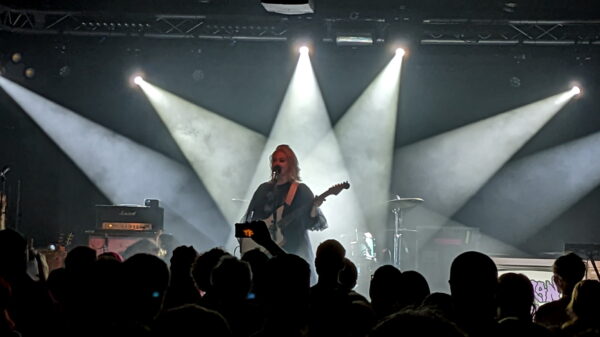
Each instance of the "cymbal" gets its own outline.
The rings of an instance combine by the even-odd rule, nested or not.
[[[549,257],[553,257],[556,258],[560,256],[565,254],[564,251],[550,251],[546,252],[541,252],[541,256],[542,255]]]
[[[398,209],[409,209],[414,207],[418,205],[419,204],[424,202],[424,200],[420,198],[404,198],[396,197],[398,198],[386,201],[390,206],[391,208]]]

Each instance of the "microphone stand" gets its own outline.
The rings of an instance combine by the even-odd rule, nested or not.
[[[7,181],[6,176],[4,172],[0,172],[0,179],[2,182],[2,187],[0,195],[0,212],[1,210],[0,219],[0,230],[2,230],[6,228],[6,214],[7,202],[6,185]]]
[[[280,172],[280,168],[276,166],[273,170],[272,173],[272,178],[274,183],[273,186],[273,206],[274,210],[273,215],[273,224],[272,228],[276,228],[277,220],[278,222],[277,215],[277,209],[275,203],[275,190],[277,185],[277,181],[279,177]]]
[[[109,251],[109,238],[107,233],[104,233],[104,240],[102,250],[103,248],[103,253],[105,253]]]
[[[15,231],[18,231],[20,224],[22,214],[21,211],[21,181],[19,178],[17,181],[17,192],[15,216]]]

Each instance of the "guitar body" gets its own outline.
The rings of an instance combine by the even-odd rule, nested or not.
[[[281,248],[285,243],[285,238],[282,229],[275,223],[274,219],[283,219],[284,206],[282,205],[271,215],[267,218],[260,220],[265,222],[268,229],[274,242],[278,244]],[[257,244],[252,239],[248,238],[240,238],[240,250],[242,255],[251,250],[257,248],[261,249],[263,252],[268,253],[263,247]]]
[[[267,218],[261,220],[265,222],[273,240],[276,243],[281,247],[286,243],[285,232],[285,228],[296,219],[300,216],[306,216],[306,212],[310,212],[312,207],[320,205],[324,201],[327,196],[339,194],[341,190],[350,188],[349,182],[345,182],[333,186],[323,193],[315,197],[312,203],[302,206],[295,210],[290,214],[283,216],[285,205],[282,205],[272,214]],[[257,244],[251,238],[239,238],[241,255],[255,248],[260,248],[263,252],[267,253],[263,247]]]
[[[284,220],[283,215],[284,207],[282,204],[272,215],[265,219],[262,219],[266,224],[271,234],[271,237],[275,243],[277,243],[281,248],[285,243],[285,238],[281,226],[279,226],[279,220]],[[275,219],[278,219],[276,223]]]

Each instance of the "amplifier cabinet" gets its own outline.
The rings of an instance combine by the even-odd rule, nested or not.
[[[115,232],[111,231],[96,231],[89,233],[88,240],[88,246],[96,250],[97,254],[100,254],[106,251],[122,254],[130,246],[142,239],[148,239],[155,240],[156,236],[156,233],[132,232],[125,232],[119,231]]]
[[[164,209],[160,207],[156,206],[149,207],[145,206],[117,205],[96,205],[96,230],[137,231],[142,231],[157,232],[163,230]]]

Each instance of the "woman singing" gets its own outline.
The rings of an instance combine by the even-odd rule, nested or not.
[[[275,239],[286,252],[299,255],[312,264],[314,259],[308,235],[307,230],[321,230],[327,227],[327,221],[318,208],[320,204],[316,204],[314,196],[309,187],[301,182],[299,174],[300,169],[296,155],[288,145],[279,145],[270,157],[270,163],[272,174],[271,180],[261,184],[255,192],[250,202],[246,215],[246,220],[260,220],[269,218],[273,220],[271,231]]]

